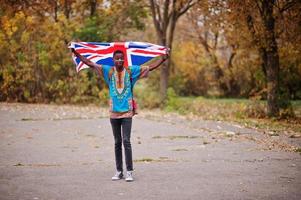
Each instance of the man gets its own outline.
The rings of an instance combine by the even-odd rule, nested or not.
[[[124,66],[124,53],[119,50],[115,51],[113,55],[114,67],[94,63],[81,55],[73,49],[70,50],[84,63],[96,71],[99,75],[103,75],[105,81],[109,87],[110,99],[110,120],[113,132],[115,144],[115,159],[117,172],[112,178],[112,180],[119,180],[123,178],[122,148],[122,142],[125,150],[125,158],[127,171],[125,181],[133,181],[133,172],[132,151],[130,139],[132,123],[132,118],[135,113],[136,104],[133,98],[133,87],[138,79],[147,76],[149,72],[159,67],[168,57],[168,53],[148,66]]]

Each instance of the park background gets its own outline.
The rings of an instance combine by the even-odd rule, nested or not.
[[[84,70],[77,74],[67,44],[71,41],[109,42],[120,41],[143,41],[171,47],[171,59],[161,68],[150,74],[149,78],[142,80],[137,84],[134,92],[140,107],[147,109],[160,109],[166,112],[175,112],[182,115],[206,119],[234,121],[253,127],[269,129],[278,133],[285,131],[301,132],[301,53],[301,9],[300,2],[296,0],[222,0],[202,0],[198,1],[188,0],[172,1],[164,0],[117,0],[106,1],[98,0],[1,0],[0,14],[1,20],[0,27],[0,101],[10,102],[61,104],[70,104],[107,106],[108,90],[102,78],[98,78],[91,70]]]

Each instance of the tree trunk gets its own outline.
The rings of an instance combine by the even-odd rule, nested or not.
[[[275,20],[273,14],[274,0],[264,0],[262,3],[262,17],[264,28],[266,33],[264,39],[265,39],[266,53],[266,67],[265,67],[267,74],[267,113],[269,117],[277,117],[279,114],[279,107],[278,103],[279,99],[279,57],[277,44],[275,36]]]
[[[163,65],[161,69],[160,78],[160,90],[161,100],[163,103],[167,96],[168,82],[169,78],[170,66],[171,63],[169,58]],[[167,38],[167,40],[162,40],[163,42],[162,46],[166,46],[172,49],[172,45],[174,33],[174,31],[176,27],[177,17],[174,12],[174,14],[171,17],[169,23],[170,24],[169,29],[164,31],[165,38]],[[170,57],[172,52],[173,51],[170,51]],[[164,22],[167,24],[168,24],[168,22]]]
[[[165,98],[166,100],[167,92],[168,85],[169,69],[169,60],[168,60],[162,65],[160,75],[160,92],[161,102],[164,102]]]
[[[279,58],[277,49],[275,49],[275,50],[267,52],[267,113],[269,117],[277,117],[279,114],[279,107],[278,103],[279,97]]]
[[[152,16],[158,39],[160,45],[169,47],[172,51],[172,45],[175,27],[176,27],[176,23],[180,16],[187,12],[189,8],[190,8],[196,3],[191,0],[184,1],[180,4],[175,0],[171,2],[168,0],[163,1],[149,0]],[[169,73],[170,63],[170,59],[168,59],[161,68],[160,81],[160,89],[161,101],[164,102],[167,93]]]
[[[58,17],[57,12],[58,14],[58,2],[56,1],[52,2],[54,3],[54,18],[55,22],[58,22],[58,18],[56,17]]]
[[[97,0],[90,0],[90,17],[95,16],[96,12],[97,4]]]
[[[160,98],[161,102],[164,102],[165,98],[166,100],[168,84],[169,72],[169,66],[170,64],[169,59],[163,63],[160,70]],[[167,46],[166,41],[165,39],[161,39],[159,43],[159,44],[163,46]]]
[[[267,72],[266,68],[267,64],[267,55],[266,48],[262,47],[261,46],[258,50],[259,54],[261,58],[261,64],[262,70],[263,72],[265,77],[267,77]]]
[[[65,0],[64,3],[64,14],[67,19],[71,18],[70,17],[71,8],[71,4],[70,0]]]

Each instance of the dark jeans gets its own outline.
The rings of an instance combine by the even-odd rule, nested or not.
[[[130,139],[131,134],[132,118],[123,118],[119,119],[110,119],[111,124],[113,132],[115,143],[115,158],[117,171],[123,171],[122,154],[122,142],[124,147],[125,153],[125,158],[127,171],[132,171],[133,169],[132,156],[132,151]]]

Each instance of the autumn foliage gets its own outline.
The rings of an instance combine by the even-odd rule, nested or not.
[[[267,100],[272,91],[275,95],[277,106],[289,108],[289,100],[301,99],[301,54],[300,3],[296,1],[273,1],[272,7],[265,7],[264,1],[234,1],[230,0],[220,1],[179,1],[173,8],[171,3],[169,13],[172,17],[172,8],[181,13],[173,25],[172,29],[173,36],[166,28],[166,33],[169,38],[166,44],[170,46],[172,41],[172,54],[168,70],[168,80],[164,82],[178,96],[234,97],[243,98],[252,98],[256,100]],[[76,103],[106,102],[108,92],[102,79],[97,77],[91,70],[85,70],[77,75],[67,45],[71,40],[96,41],[139,40],[156,43],[160,40],[157,33],[160,27],[154,27],[151,8],[162,9],[165,1],[161,0],[155,1],[132,1],[128,0],[116,1],[102,1],[98,0],[84,1],[69,0],[43,1],[13,1],[1,0],[0,17],[0,84],[1,90],[0,101],[37,102]],[[144,107],[160,107],[160,74],[159,70],[137,88],[137,96],[142,99]],[[279,60],[275,72],[266,57]],[[267,23],[271,17],[275,26],[270,29]],[[265,15],[267,11],[271,11],[270,15]]]

